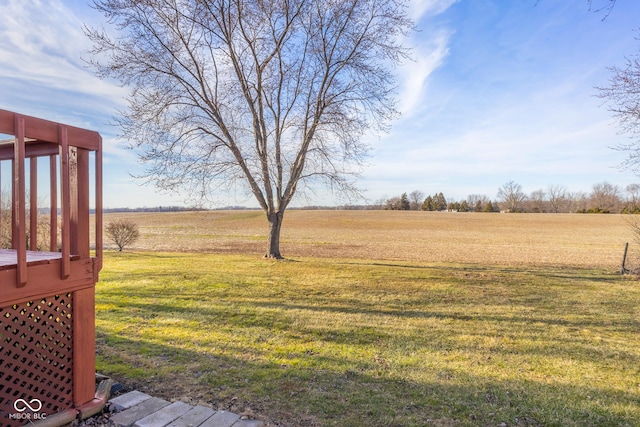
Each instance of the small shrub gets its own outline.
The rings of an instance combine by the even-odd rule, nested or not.
[[[125,247],[130,245],[138,239],[140,234],[139,232],[138,225],[133,221],[126,219],[121,219],[119,220],[115,220],[108,223],[105,228],[105,235],[109,238],[117,245],[119,251],[122,251]]]

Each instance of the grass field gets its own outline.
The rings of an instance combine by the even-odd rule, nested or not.
[[[292,212],[285,220],[283,251],[291,260],[282,262],[260,259],[266,227],[259,212],[223,212],[135,215],[143,236],[134,252],[108,252],[97,295],[98,368],[128,385],[163,397],[189,400],[243,413],[281,426],[634,426],[640,424],[640,291],[635,278],[618,276],[624,242],[630,239],[626,224],[619,216],[563,215],[470,215],[381,212]]]

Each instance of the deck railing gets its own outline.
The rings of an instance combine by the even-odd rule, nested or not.
[[[0,236],[5,236],[0,242],[0,425],[24,425],[34,420],[16,417],[16,401],[29,402],[34,399],[39,401],[49,420],[60,419],[61,424],[95,405],[95,284],[102,266],[102,144],[100,135],[95,132],[7,111],[0,109]],[[90,224],[93,210],[95,224]],[[92,241],[96,252],[92,255]]]
[[[11,248],[17,253],[17,269],[16,286],[21,287],[27,285],[27,248],[37,251],[39,246],[38,238],[39,216],[48,211],[50,235],[48,247],[50,252],[61,252],[61,278],[69,277],[71,255],[88,258],[90,247],[90,212],[89,163],[90,153],[94,153],[95,167],[95,257],[100,271],[102,256],[102,163],[101,138],[98,133],[18,114],[0,110],[0,134],[13,135],[11,139],[0,141],[0,164],[3,160],[10,162],[11,174]],[[38,208],[38,170],[40,157],[49,160],[49,205],[47,210]],[[29,193],[26,192],[26,173],[29,169]],[[4,189],[4,183],[0,180],[0,189]],[[26,206],[30,207],[27,220]],[[7,215],[7,213],[0,210],[0,214]],[[59,211],[61,216],[59,225],[58,218]]]

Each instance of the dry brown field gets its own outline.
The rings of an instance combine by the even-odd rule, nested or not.
[[[420,262],[466,263],[499,265],[568,266],[620,269],[625,242],[630,242],[629,263],[633,265],[640,254],[627,221],[628,216],[617,215],[563,214],[507,214],[381,211],[293,210],[286,212],[281,239],[281,250],[286,258],[307,257],[416,261]],[[142,237],[129,250],[259,254],[266,248],[267,223],[262,211],[207,211],[203,212],[130,213],[113,213],[105,215],[105,223],[116,218],[130,218],[138,224]]]

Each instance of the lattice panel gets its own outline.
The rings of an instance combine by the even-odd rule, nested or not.
[[[25,419],[15,419],[16,410],[14,405],[18,399],[24,399],[17,404],[23,409],[25,403],[37,398],[43,405],[37,413],[51,415],[66,410],[72,406],[73,391],[72,370],[72,293],[44,298],[39,301],[32,301],[0,309],[0,426],[20,426],[30,423]],[[31,413],[30,408],[22,413]],[[35,402],[31,405],[37,407],[39,403]]]

